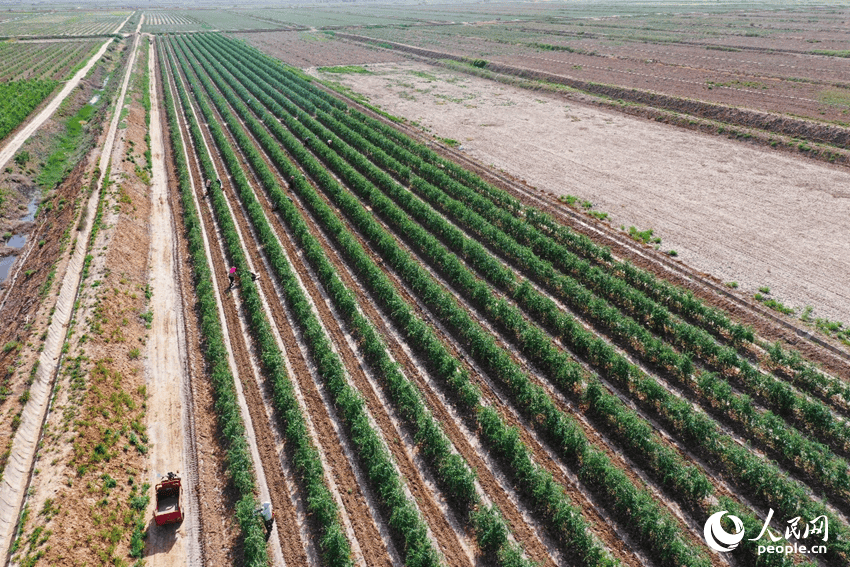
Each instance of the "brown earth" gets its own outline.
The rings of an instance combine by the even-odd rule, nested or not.
[[[80,208],[84,203],[85,190],[89,187],[97,154],[93,151],[84,155],[61,184],[43,197],[37,196],[39,191],[34,180],[40,169],[40,164],[52,150],[51,138],[55,138],[64,128],[62,117],[74,113],[91,99],[93,91],[101,85],[104,77],[115,66],[114,62],[96,66],[92,76],[70,95],[62,112],[52,118],[22,147],[33,156],[24,173],[1,174],[0,185],[11,182],[10,202],[26,209],[26,201],[35,197],[42,205],[34,222],[23,223],[7,208],[0,222],[4,231],[27,234],[27,246],[15,252],[25,258],[23,265],[13,265],[10,277],[0,287],[0,317],[5,323],[0,329],[0,345],[19,344],[0,351],[0,366],[3,370],[5,394],[0,404],[7,416],[0,425],[0,435],[3,451],[0,467],[4,466],[9,455],[6,449],[15,426],[13,419],[16,410],[6,401],[9,396],[19,397],[27,390],[31,367],[37,359],[39,345],[44,342],[44,335],[58,288],[57,284],[63,277],[69,253],[76,241],[76,229]],[[94,147],[107,115],[107,107],[102,107],[90,120],[91,128],[82,142],[83,150]],[[14,288],[9,287],[16,272]]]
[[[843,170],[701,134],[696,134],[564,100],[557,95],[530,92],[420,64],[369,65],[374,74],[322,75],[368,95],[371,101],[390,113],[417,123],[437,137],[459,140],[466,155],[510,173],[542,191],[557,195],[572,194],[591,201],[597,210],[608,212],[610,225],[654,229],[664,249],[674,249],[688,265],[726,281],[737,281],[745,293],[755,293],[760,286],[770,286],[773,296],[798,309],[813,304],[817,316],[850,321],[849,301],[842,284],[850,275],[850,259],[843,244],[849,236],[847,191],[850,174]],[[415,73],[426,73],[434,78],[424,78]]]

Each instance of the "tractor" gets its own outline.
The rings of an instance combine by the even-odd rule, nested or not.
[[[183,518],[183,512],[181,506],[181,494],[182,488],[180,476],[172,472],[168,472],[164,480],[156,485],[155,489],[156,497],[156,508],[154,513],[154,517],[156,524],[161,526],[166,524],[182,522]]]

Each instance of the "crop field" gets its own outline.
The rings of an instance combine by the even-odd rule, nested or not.
[[[235,30],[276,29],[282,27],[263,17],[256,17],[236,11],[229,11],[206,9],[192,10],[168,11],[164,10],[144,11],[145,19],[141,30],[148,33],[179,32],[204,31],[214,30],[229,31]],[[266,13],[265,9],[262,13]]]
[[[58,12],[17,14],[0,22],[0,37],[41,36],[71,36],[104,35],[113,33],[131,12],[127,11],[80,12]]]
[[[0,81],[16,81],[26,79],[48,79],[58,81],[67,80],[87,60],[102,42],[96,40],[88,41],[71,41],[27,42],[0,42]]]
[[[20,114],[12,130],[73,71],[86,76],[57,111],[69,131],[90,135],[83,157],[45,192],[37,212],[25,222],[3,208],[4,241],[29,231],[0,295],[0,481],[0,555],[14,565],[478,566],[827,567],[850,565],[850,353],[842,279],[850,260],[846,249],[847,103],[850,76],[840,54],[846,8],[830,6],[758,11],[749,3],[717,2],[688,14],[677,4],[416,4],[134,11],[111,23],[125,34],[104,41],[1,42],[0,97]],[[38,145],[21,143],[1,167],[0,188],[38,183]],[[170,471],[179,474],[182,524],[156,525],[154,486]],[[764,279],[756,294],[747,273],[732,283],[688,237],[716,247],[734,240],[722,267],[741,261]],[[712,214],[749,207],[747,199],[767,201],[745,218],[719,222]],[[631,207],[659,224],[626,229]],[[779,224],[747,241],[736,230]],[[812,208],[770,216],[791,201]],[[260,521],[265,501],[274,509],[274,523]],[[790,277],[814,265],[804,286]],[[736,179],[715,183],[715,169]]]
[[[709,565],[713,558],[698,534],[701,520],[721,510],[733,511],[751,531],[760,521],[747,507],[773,508],[779,517],[827,517],[836,540],[826,561],[844,562],[842,505],[848,486],[843,406],[819,388],[846,388],[843,381],[802,363],[794,370],[785,351],[759,351],[751,331],[598,247],[374,119],[350,109],[294,71],[220,36],[186,36],[164,42],[165,80],[172,81],[188,144],[196,149],[195,179],[225,178],[224,186],[186,202],[199,207],[210,241],[220,234],[222,254],[210,269],[222,275],[234,264],[240,276],[239,300],[271,390],[294,389],[287,402],[274,398],[282,435],[289,435],[290,419],[316,423],[315,410],[339,422],[339,441],[310,436],[308,427],[289,442],[310,447],[318,463],[335,446],[346,447],[365,497],[385,514],[374,517],[385,553],[411,564],[464,564],[475,560],[475,549],[497,562],[519,561],[519,549],[546,563]],[[370,540],[357,533],[365,518],[351,519],[354,542],[341,541],[337,514],[328,514],[318,528],[316,551],[328,563]],[[290,321],[310,376],[287,373],[281,340]],[[334,507],[331,487],[322,501],[309,495],[316,485],[295,473],[306,507]],[[294,403],[314,388],[324,389],[324,409]],[[756,544],[748,543],[737,552],[756,561]],[[812,491],[829,495],[827,501],[811,497]],[[803,376],[819,376],[818,388]]]

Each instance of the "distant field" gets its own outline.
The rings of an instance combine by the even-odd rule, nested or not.
[[[17,13],[9,12],[0,16],[0,37],[37,36],[55,36],[68,35],[72,36],[93,35],[103,35],[114,33],[120,23],[124,21],[131,11],[76,12],[65,12],[59,11],[46,13]]]

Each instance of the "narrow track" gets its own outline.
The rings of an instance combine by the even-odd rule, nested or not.
[[[155,486],[158,476],[174,470],[180,473],[183,480],[185,500],[182,535],[174,546],[172,531],[150,530],[147,546],[151,565],[203,565],[203,526],[199,509],[197,447],[193,394],[188,361],[183,303],[180,295],[182,274],[173,235],[177,235],[177,226],[169,203],[159,102],[154,45],[149,43],[148,66],[151,107],[149,140],[152,170],[151,197],[152,205],[151,220],[152,226],[149,259],[151,288],[156,299],[152,304],[152,338],[149,342],[146,363],[151,401],[148,428],[153,440],[151,453],[152,473],[151,484]],[[155,503],[153,499],[147,513],[152,514]]]

